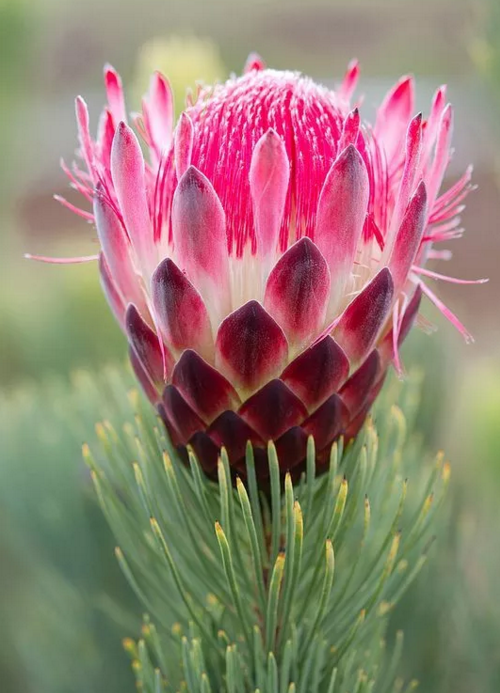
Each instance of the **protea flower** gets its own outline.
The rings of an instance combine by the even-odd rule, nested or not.
[[[434,250],[434,245],[460,237],[458,212],[470,186],[471,168],[445,194],[439,191],[450,156],[452,112],[443,87],[437,90],[427,120],[415,114],[413,78],[403,77],[384,98],[373,127],[361,121],[359,109],[350,103],[358,77],[358,64],[352,63],[337,91],[332,91],[299,74],[266,69],[258,57],[250,57],[243,75],[199,92],[174,127],[172,98],[167,79],[155,73],[134,126],[148,155],[145,160],[139,139],[128,123],[120,78],[110,66],[104,71],[108,102],[101,116],[97,140],[91,139],[86,102],[76,99],[82,168],[65,169],[74,186],[93,204],[93,213],[79,212],[96,225],[101,246],[99,265],[103,287],[114,314],[128,337],[132,366],[149,398],[156,405],[174,444],[181,450],[192,445],[208,475],[213,474],[221,445],[226,447],[235,472],[243,470],[247,440],[264,453],[268,440],[275,442],[283,469],[302,470],[308,436],[313,435],[320,462],[338,436],[355,436],[382,386],[390,362],[401,371],[398,350],[415,320],[424,293],[468,339],[470,334],[424,283],[423,277],[451,279],[423,268],[428,259],[447,259],[449,250]]]

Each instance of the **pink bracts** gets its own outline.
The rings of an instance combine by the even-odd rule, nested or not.
[[[82,165],[66,171],[74,187],[93,203],[93,214],[101,246],[99,262],[103,288],[113,311],[128,337],[133,368],[179,449],[191,444],[208,474],[214,471],[220,446],[226,446],[233,469],[242,471],[246,442],[264,451],[268,440],[275,441],[283,468],[301,470],[308,436],[313,434],[320,459],[339,435],[355,436],[381,387],[390,361],[400,370],[398,349],[416,318],[422,292],[435,302],[466,337],[470,335],[424,283],[424,277],[447,278],[424,269],[426,260],[443,256],[433,245],[461,236],[458,214],[470,184],[470,170],[447,192],[439,193],[451,150],[452,112],[442,87],[436,92],[427,121],[414,113],[413,79],[403,77],[382,101],[374,127],[364,123],[350,101],[358,78],[358,64],[352,63],[337,91],[331,91],[298,74],[269,70],[253,55],[243,76],[200,91],[174,126],[172,95],[166,78],[155,73],[140,113],[129,126],[120,77],[109,67],[104,71],[108,102],[101,116],[97,140],[91,139],[87,107],[81,98],[76,99]]]

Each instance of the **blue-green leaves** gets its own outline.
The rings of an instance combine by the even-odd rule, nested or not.
[[[377,429],[370,419],[355,441],[344,447],[341,440],[333,446],[329,458],[318,461],[327,472],[317,475],[318,462],[313,438],[308,441],[306,473],[298,478],[270,442],[266,460],[255,458],[251,445],[247,447],[246,464],[235,477],[225,450],[221,450],[217,483],[207,480],[192,449],[183,463],[153,415],[132,395],[129,413],[97,427],[101,448],[94,459],[86,446],[85,452],[103,509],[118,542],[117,557],[126,577],[150,614],[145,633],[131,649],[134,671],[144,693],[346,693],[392,693],[405,688],[396,675],[401,642],[400,635],[393,656],[386,656],[382,643],[388,615],[424,563],[433,524],[450,472],[441,455],[429,470],[415,441],[407,443],[408,431],[400,408],[378,404]],[[255,464],[268,464],[268,488],[258,489]]]

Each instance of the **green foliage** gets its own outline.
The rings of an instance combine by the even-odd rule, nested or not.
[[[114,560],[112,539],[99,509],[88,473],[81,459],[81,441],[89,432],[103,404],[103,395],[96,401],[88,400],[77,376],[73,385],[61,378],[23,386],[0,394],[0,620],[2,624],[2,647],[0,651],[0,688],[3,693],[82,693],[102,691],[117,693],[133,688],[133,680],[120,645],[121,633],[139,628],[140,620],[130,613],[138,608]]]
[[[248,447],[245,479],[234,479],[224,451],[218,464],[219,483],[206,480],[192,451],[187,466],[183,466],[151,409],[134,391],[129,394],[125,423],[117,416],[98,425],[99,450],[96,462],[86,445],[84,449],[102,507],[119,545],[115,553],[125,575],[148,612],[139,642],[126,641],[139,687],[146,692],[186,691],[190,693],[259,691],[265,693],[371,691],[382,693],[403,690],[404,683],[397,676],[397,662],[401,647],[401,635],[388,655],[383,640],[389,614],[426,561],[434,520],[449,479],[449,467],[440,454],[434,464],[426,464],[418,440],[408,432],[403,410],[411,428],[418,402],[415,383],[406,388],[399,407],[390,405],[397,393],[389,391],[355,442],[343,449],[342,443],[333,446],[328,474],[315,478],[314,440],[309,441],[307,472],[294,486],[288,473],[283,479],[274,446],[268,446],[270,488],[264,493],[257,489],[252,448]],[[115,376],[107,383],[122,410],[126,401],[120,379]]]
[[[408,669],[422,671],[422,686],[426,693],[485,691],[500,691],[500,653],[498,646],[500,627],[500,606],[497,598],[500,555],[497,549],[500,520],[499,492],[500,430],[500,374],[497,357],[471,362],[456,385],[452,404],[448,397],[448,413],[446,423],[449,429],[449,439],[446,445],[454,462],[452,493],[449,504],[450,520],[439,552],[431,566],[425,580],[418,581],[405,597],[395,615],[398,623],[411,623],[411,631],[407,627]],[[441,429],[441,438],[447,439],[446,432]]]
[[[14,259],[7,265],[0,279],[0,352],[2,356],[0,363],[0,381],[3,386],[17,384],[20,380],[31,378],[40,381],[47,373],[63,375],[76,368],[94,366],[110,359],[118,359],[124,350],[123,336],[110,311],[99,285],[96,262],[78,266],[50,266],[21,259],[25,247],[17,249]],[[73,252],[65,248],[49,248],[46,253],[63,254]],[[23,291],[13,291],[12,287],[23,285]],[[67,396],[67,387],[63,392]]]
[[[495,490],[493,497],[497,496],[496,490],[500,482],[500,433],[499,428],[500,404],[500,370],[497,357],[476,362],[465,375],[460,391],[459,418],[470,422],[467,440],[460,436],[459,441],[461,448],[466,448],[465,452],[468,456],[481,462],[481,468],[479,471],[476,465],[468,471],[470,476],[481,474],[485,493],[491,494],[492,485]]]

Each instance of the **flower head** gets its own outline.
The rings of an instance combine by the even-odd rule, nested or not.
[[[82,166],[67,170],[74,186],[93,203],[93,214],[101,246],[99,262],[103,288],[117,318],[128,337],[132,365],[145,390],[159,410],[175,446],[193,445],[207,473],[213,472],[220,447],[225,446],[235,470],[241,467],[248,439],[260,451],[273,439],[285,467],[301,470],[308,436],[313,434],[320,458],[339,435],[355,436],[382,385],[391,360],[400,371],[398,349],[416,318],[422,293],[426,294],[468,338],[466,330],[424,283],[423,277],[446,278],[423,268],[428,258],[445,258],[447,251],[434,250],[434,245],[460,236],[458,212],[470,185],[470,170],[444,194],[439,192],[450,155],[452,108],[446,103],[444,86],[437,90],[427,120],[414,113],[414,80],[403,77],[383,100],[373,127],[361,121],[359,109],[350,104],[358,76],[357,64],[351,64],[340,87],[334,92],[299,74],[266,69],[257,55],[250,57],[244,75],[200,91],[174,126],[173,101],[167,80],[158,73],[154,75],[140,115],[129,126],[120,78],[110,66],[104,71],[108,102],[101,116],[97,140],[91,139],[87,107],[82,99],[76,100]],[[145,160],[139,138],[148,152]]]

